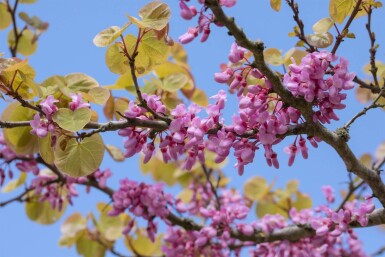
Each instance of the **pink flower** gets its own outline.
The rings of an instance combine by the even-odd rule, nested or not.
[[[238,43],[233,43],[230,50],[229,59],[232,63],[236,63],[243,59],[246,51],[246,49],[242,47],[240,47],[236,44]],[[236,1],[232,1],[230,2],[234,2]]]
[[[178,39],[180,43],[185,44],[189,43],[195,38],[198,36],[198,29],[196,28],[192,28],[190,27],[187,32],[179,37]]]
[[[72,92],[70,96],[72,100],[69,106],[72,111],[73,111],[80,108],[90,108],[90,104],[88,103],[83,103],[82,98],[82,97],[81,93],[76,94],[72,94]]]
[[[180,13],[181,17],[187,20],[189,20],[193,18],[197,13],[197,11],[195,7],[193,6],[188,7],[184,1],[182,0],[180,0],[179,5],[181,9]]]

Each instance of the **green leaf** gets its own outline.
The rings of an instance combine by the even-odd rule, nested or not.
[[[299,49],[297,48],[292,48],[285,53],[283,58],[284,60],[285,65],[288,66],[291,64],[292,64],[291,57],[293,57],[296,63],[296,64],[300,64],[303,57],[307,55],[307,52]]]
[[[11,24],[12,20],[12,18],[10,14],[7,9],[7,6],[3,3],[1,1],[0,6],[0,30],[2,30],[6,28]]]
[[[178,74],[173,74],[165,78],[160,85],[161,85],[162,89],[167,91],[170,92],[176,92],[180,89],[183,88],[186,83],[187,83],[188,79],[186,75],[182,73],[176,73]]]
[[[155,31],[149,31],[141,38],[139,46],[137,50],[138,54],[135,59],[136,68],[138,73],[143,73],[151,68],[164,62],[167,60],[168,54],[171,47],[165,44],[164,40],[159,40],[156,36]],[[134,50],[137,39],[134,35],[127,35],[124,39],[127,46],[129,54],[132,55]]]
[[[278,12],[280,11],[281,5],[281,0],[270,0],[270,5],[272,9]]]
[[[161,30],[166,27],[169,21],[171,14],[170,8],[167,4],[160,1],[153,1],[141,8],[139,12],[139,16],[143,19],[141,20],[131,16],[127,16],[133,24],[135,24],[141,28],[145,28],[157,30]]]
[[[27,173],[25,172],[20,172],[20,177],[11,181],[2,188],[1,192],[6,193],[11,192],[17,188],[25,183],[27,177]]]
[[[107,151],[113,159],[117,162],[123,162],[125,159],[124,155],[121,149],[113,145],[106,145],[105,147]]]
[[[87,219],[83,217],[80,213],[76,212],[75,212],[67,218],[60,228],[61,234],[62,234],[60,239],[59,240],[59,245],[61,246],[65,246],[70,247],[82,236],[84,232],[87,227]]]
[[[88,101],[91,102],[101,105],[103,105],[106,103],[110,96],[110,90],[104,87],[93,87],[95,88],[91,88],[87,93],[82,93],[83,98]]]
[[[308,209],[312,207],[312,200],[309,195],[298,192],[296,194],[296,202],[295,200],[292,204],[292,207],[295,207],[297,210],[298,211],[305,209]]]
[[[127,58],[123,55],[122,50],[120,46],[120,43],[115,43],[108,47],[105,58],[106,64],[110,71],[117,74],[123,74],[130,71]]]
[[[25,154],[31,154],[39,152],[38,140],[37,136],[30,134],[31,127],[27,126],[25,127],[13,128],[7,129],[3,129],[4,137],[8,147],[10,147],[15,153],[24,155]],[[27,121],[32,120],[35,113],[34,111],[28,108],[22,107],[19,103],[15,102],[9,105],[3,112],[1,120],[10,122],[15,121]]]
[[[283,59],[281,53],[281,51],[275,48],[269,48],[265,50],[264,51],[264,58],[267,63],[272,65],[274,66],[278,66],[283,64]]]
[[[334,25],[334,21],[330,18],[322,18],[322,19],[316,22],[312,27],[314,33],[318,34],[322,34],[328,32],[333,25]]]
[[[27,215],[29,219],[36,222],[40,224],[51,224],[59,220],[64,213],[66,208],[67,202],[65,201],[63,202],[63,206],[61,211],[60,211],[56,208],[57,209],[52,209],[51,204],[47,201],[40,202],[39,200],[41,196],[39,195],[34,195],[34,191],[30,192],[28,199],[30,199],[29,200],[25,202],[25,210]]]
[[[83,233],[77,241],[76,243],[76,247],[78,254],[84,257],[103,257],[105,256],[106,248],[102,245],[96,241],[92,240],[92,236],[91,235],[90,236],[88,231],[85,231],[88,233]]]
[[[265,196],[269,194],[271,188],[263,177],[255,176],[246,181],[244,185],[244,194],[247,198],[251,200],[256,201],[262,200]]]
[[[90,137],[85,138],[79,142],[74,138],[69,139],[64,135],[59,138],[57,144],[55,155],[55,164],[60,171],[72,177],[79,177],[86,176],[96,171],[96,169],[100,166],[103,159],[104,153],[104,146],[102,138],[99,134],[95,134]]]
[[[330,16],[334,21],[340,24],[341,24],[350,13],[353,6],[354,0],[330,0],[329,6],[329,10]]]
[[[257,202],[256,211],[258,218],[262,218],[263,217],[267,214],[279,214],[283,216],[284,217],[288,217],[288,216],[287,212],[286,212],[275,203],[271,201],[267,200],[262,200]]]
[[[65,108],[60,108],[52,117],[53,121],[57,123],[60,127],[68,131],[75,132],[76,132],[84,128],[87,123],[90,122],[91,118],[91,110],[88,108],[80,108],[73,111],[69,109]]]
[[[30,4],[32,4],[36,2],[38,0],[19,0],[19,3]]]
[[[55,157],[54,156],[54,150],[52,144],[52,142],[51,133],[47,133],[49,134],[46,137],[42,138],[38,138],[39,146],[39,151],[40,155],[44,161],[48,164],[53,164],[54,162]]]
[[[50,95],[54,95],[56,99],[61,95],[60,88],[62,88],[66,87],[66,82],[64,77],[62,76],[55,75],[48,78],[41,83],[40,86],[43,93],[43,97],[49,96]]]
[[[158,234],[156,237],[155,242],[152,242],[149,238],[145,229],[137,229],[136,232],[136,238],[128,237],[125,238],[125,243],[128,249],[132,252],[138,255],[143,256],[159,256],[162,254],[161,247],[162,240],[163,236],[163,234]]]
[[[105,47],[113,43],[126,29],[129,25],[128,23],[121,28],[118,26],[112,26],[108,28],[107,28],[100,32],[94,37],[93,42],[96,46],[101,47]]]
[[[72,74],[67,75],[64,77],[66,84],[66,86],[70,92],[74,93],[83,92],[87,93],[87,92],[93,88],[98,87],[99,87],[99,83],[93,78],[85,74],[81,73],[74,73]],[[66,93],[68,92],[64,92],[62,93]]]
[[[122,237],[122,232],[125,226],[128,222],[130,218],[129,217],[128,215],[124,214],[124,213],[118,216],[113,216],[113,217],[108,215],[108,212],[112,210],[111,206],[104,203],[98,203],[97,208],[100,213],[100,218],[98,224],[97,222],[97,227],[99,231],[104,237],[106,239],[110,241],[115,241],[120,238]]]
[[[200,106],[205,107],[208,105],[208,99],[206,94],[203,90],[199,89],[196,88],[191,98],[191,101],[195,103]]]
[[[36,51],[37,47],[37,39],[35,35],[31,30],[27,29],[25,29],[22,33],[18,43],[17,52],[25,56],[27,56],[31,55]],[[14,32],[10,31],[8,35],[8,43],[10,47],[14,47],[15,45],[15,39]]]
[[[310,44],[315,47],[320,48],[325,48],[329,46],[333,43],[334,39],[334,37],[328,32],[321,34],[312,34],[306,35],[306,39],[308,42]]]

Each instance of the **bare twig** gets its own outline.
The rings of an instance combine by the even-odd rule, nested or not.
[[[211,190],[215,197],[217,205],[217,208],[218,210],[221,209],[221,203],[220,199],[218,195],[217,189],[213,184],[210,178],[211,173],[208,169],[206,165],[203,163],[202,162],[201,166],[206,177],[207,183],[209,183]]]
[[[336,38],[336,39],[335,43],[331,52],[333,54],[335,54],[338,48],[348,32],[350,26],[355,17],[360,10],[361,6],[362,0],[358,0],[355,7],[350,15],[348,20],[345,25],[342,31]]]
[[[299,10],[298,3],[297,3],[293,0],[286,0],[287,3],[292,10],[294,15],[293,16],[294,19],[297,24],[300,31],[294,31],[296,32],[296,36],[302,41],[309,47],[308,51],[312,52],[316,51],[316,48],[309,43],[306,38],[304,30],[304,26],[303,22],[299,17]]]
[[[366,25],[366,29],[367,29],[370,40],[370,50],[369,48],[370,56],[370,64],[371,66],[370,71],[372,75],[374,82],[374,84],[378,87],[379,87],[379,83],[377,77],[377,73],[378,69],[376,66],[375,60],[376,58],[377,47],[375,45],[376,38],[374,32],[372,32],[371,27],[371,22],[372,10],[373,10],[371,5],[366,6],[368,7],[363,7],[364,9],[367,13],[368,21]]]

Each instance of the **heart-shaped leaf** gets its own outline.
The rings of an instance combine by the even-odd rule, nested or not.
[[[91,120],[91,116],[92,114],[90,109],[86,108],[80,108],[74,111],[71,110],[66,108],[61,108],[54,114],[53,119],[53,121],[57,123],[60,127],[68,131],[72,132],[76,132],[84,128],[87,123]]]
[[[72,177],[79,177],[86,176],[94,172],[100,166],[103,159],[105,149],[102,138],[99,134],[95,134],[90,137],[85,138],[79,142],[74,138],[69,139],[64,135],[59,138],[56,149],[55,156],[55,164],[60,171]]]

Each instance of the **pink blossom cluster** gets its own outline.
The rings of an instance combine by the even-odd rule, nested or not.
[[[36,161],[29,155],[25,156],[21,156],[16,154],[12,149],[7,146],[6,142],[2,133],[0,133],[0,158],[4,160],[4,162],[0,163],[0,185],[1,187],[4,183],[7,176],[11,180],[13,177],[13,172],[10,163],[15,160],[15,167],[21,172],[30,172],[36,175],[40,172]],[[21,158],[26,156],[27,158]],[[31,157],[31,160],[28,159]]]
[[[259,220],[248,223],[241,222],[248,214],[250,210],[246,206],[242,196],[229,190],[223,190],[220,199],[222,205],[220,209],[215,208],[214,199],[206,199],[212,194],[208,191],[204,190],[201,186],[190,186],[190,190],[195,190],[189,203],[182,206],[177,203],[177,209],[203,218],[205,225],[198,231],[189,231],[169,226],[164,238],[165,242],[162,248],[165,256],[195,256],[198,252],[203,256],[231,256],[231,245],[241,245],[245,248],[249,248],[249,254],[254,257],[287,256],[305,256],[328,257],[347,256],[364,257],[361,244],[354,232],[349,227],[349,223],[357,221],[363,226],[367,226],[367,216],[373,211],[374,206],[370,198],[360,204],[356,201],[348,202],[340,211],[334,211],[329,207],[322,205],[314,210],[308,209],[297,211],[294,207],[289,211],[290,217],[293,224],[289,223],[286,218],[278,214],[268,214]],[[290,226],[297,225],[304,226],[309,225],[316,231],[315,236],[303,238],[294,242],[287,240],[265,243],[261,243],[256,246],[251,242],[242,242],[232,237],[236,232],[249,236],[261,233],[268,235]],[[333,190],[329,185],[322,188],[329,204],[334,197]],[[190,206],[200,206],[205,201],[208,207],[190,208]],[[241,247],[235,251],[236,257],[241,255]],[[198,197],[202,196],[207,200],[203,201]]]
[[[77,197],[78,193],[75,187],[74,181],[66,180],[65,184],[58,183],[56,174],[47,174],[41,173],[32,180],[29,189],[34,190],[34,195],[40,196],[39,201],[41,202],[46,201],[50,203],[52,208],[61,211],[66,199],[71,205],[73,204],[72,197]]]
[[[188,6],[187,3],[190,0],[180,0],[179,3],[180,9],[180,13],[181,17],[187,20],[191,20],[194,17],[198,15],[198,25],[195,27],[190,27],[187,32],[179,37],[178,39],[182,44],[186,44],[194,40],[200,34],[202,34],[200,41],[205,42],[208,38],[211,32],[210,25],[213,23],[218,26],[222,25],[215,23],[214,15],[212,13],[208,14],[206,12],[208,8],[202,7],[200,11],[198,12],[196,7],[192,5]],[[236,4],[236,0],[219,0],[219,4],[223,6],[230,7],[234,6]],[[204,4],[205,0],[198,0],[199,4]]]
[[[31,134],[36,135],[41,138],[46,137],[49,132],[54,133],[57,125],[53,122],[52,117],[56,112],[59,108],[54,104],[60,101],[55,99],[53,95],[49,95],[46,99],[42,100],[39,105],[40,105],[42,112],[45,116],[46,120],[41,119],[39,112],[34,115],[34,119],[30,122],[31,128],[32,126]],[[90,104],[82,102],[82,97],[81,93],[75,94],[70,95],[72,101],[69,104],[70,109],[73,111],[80,108],[90,108]]]
[[[117,216],[127,210],[134,215],[142,218],[148,221],[147,230],[148,236],[154,242],[157,231],[157,224],[153,221],[157,217],[165,220],[169,214],[168,205],[173,205],[173,197],[169,194],[163,193],[163,188],[162,184],[150,185],[143,183],[137,184],[139,183],[126,179],[120,180],[120,186],[118,190],[113,193],[113,210],[108,214],[112,216]],[[124,230],[125,234],[129,233],[133,225],[132,221]]]
[[[353,80],[356,74],[348,72],[348,61],[341,57],[339,63],[333,67],[330,63],[337,61],[338,57],[325,51],[323,52],[316,52],[310,53],[303,58],[300,64],[297,65],[293,59],[293,64],[289,65],[289,72],[285,74],[283,82],[295,97],[303,97],[307,102],[312,103],[316,110],[313,117],[314,122],[328,123],[332,120],[337,120],[339,119],[334,110],[344,109],[346,105],[341,102],[346,99],[346,94],[341,92],[344,90],[348,90],[354,87]]]

